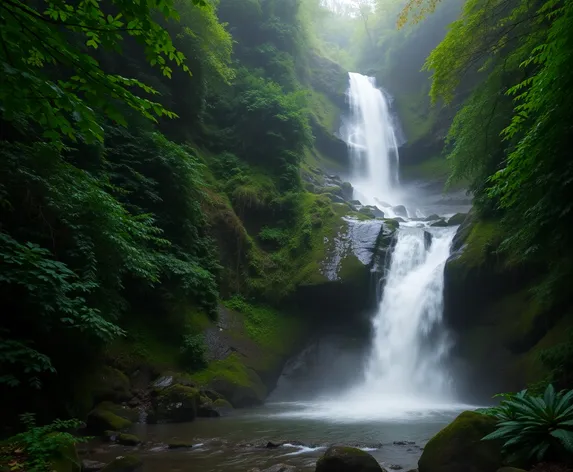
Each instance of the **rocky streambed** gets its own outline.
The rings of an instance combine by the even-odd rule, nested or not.
[[[277,403],[253,409],[236,410],[229,415],[216,418],[199,418],[189,423],[151,424],[136,424],[128,431],[142,442],[132,446],[112,442],[94,441],[84,446],[81,455],[83,459],[107,464],[117,457],[123,457],[133,455],[142,461],[142,472],[196,471],[205,472],[225,471],[232,472],[244,472],[257,469],[263,471],[279,465],[287,466],[301,472],[314,471],[318,460],[330,446],[337,445],[355,447],[370,454],[387,470],[410,470],[416,468],[426,442],[456,416],[456,412],[414,414],[400,419],[384,420],[380,419],[353,421],[351,417],[314,419],[297,417],[303,407],[295,403]]]

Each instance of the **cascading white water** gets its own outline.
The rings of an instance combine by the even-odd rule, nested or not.
[[[449,348],[449,340],[442,324],[444,267],[450,252],[450,247],[456,228],[432,228],[431,233],[426,229],[411,227],[400,227],[398,234],[382,296],[377,312],[373,320],[374,334],[370,358],[366,367],[364,384],[358,389],[370,392],[372,402],[385,401],[390,397],[408,401],[419,399],[447,400],[450,396],[450,379],[443,366],[444,357]]]
[[[397,233],[397,238],[385,276],[378,308],[372,319],[373,335],[371,347],[364,365],[363,378],[347,391],[329,391],[315,402],[298,403],[300,409],[284,416],[335,418],[339,421],[400,420],[430,413],[434,411],[459,410],[461,405],[456,403],[445,362],[450,346],[450,340],[442,321],[443,305],[444,269],[455,233],[456,227],[429,227],[427,223],[407,220],[401,223]],[[350,179],[360,201],[364,203],[384,206],[381,201],[397,205],[409,196],[400,187],[398,176],[398,154],[396,136],[385,95],[376,88],[374,79],[351,72],[348,92],[351,108],[351,116],[344,133],[353,158],[353,173]],[[386,206],[383,210],[389,216],[393,216],[392,210]]]
[[[398,165],[398,145],[387,98],[383,92],[376,87],[375,79],[356,73],[349,73],[350,83],[348,91],[348,96],[351,114],[343,132],[345,140],[350,147],[352,170],[352,182],[358,197],[363,203],[375,205],[380,201],[389,202],[395,205],[399,188]]]

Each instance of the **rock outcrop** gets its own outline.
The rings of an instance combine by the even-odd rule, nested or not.
[[[501,445],[494,441],[482,441],[483,437],[495,430],[496,419],[479,413],[467,411],[461,414],[450,424],[443,429],[430,440],[425,447],[418,464],[419,472],[495,472],[502,466]]]
[[[386,472],[370,454],[357,448],[342,446],[334,446],[329,448],[321,458],[317,461],[316,472]]]

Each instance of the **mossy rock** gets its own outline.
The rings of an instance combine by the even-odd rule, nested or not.
[[[196,387],[196,382],[194,382],[190,374],[183,373],[171,371],[166,372],[161,374],[153,383],[153,387],[156,389],[161,389],[171,387],[172,385],[179,384],[185,386],[192,387]]]
[[[502,466],[501,447],[497,441],[482,441],[483,437],[495,430],[497,420],[492,417],[474,412],[467,411],[462,413],[450,424],[443,429],[430,440],[425,447],[418,464],[420,472],[491,472],[496,471]]]
[[[60,447],[56,453],[50,464],[50,472],[81,472],[81,464],[76,447],[72,444],[71,444]]]
[[[129,400],[132,396],[130,390],[130,381],[126,374],[115,368],[108,366],[104,366],[93,374],[88,380],[94,402],[99,402],[107,400],[114,402],[121,402]]]
[[[88,415],[87,422],[87,426],[90,431],[97,434],[107,431],[122,431],[128,428],[132,425],[132,421],[118,414],[121,407],[110,402],[103,402],[96,406]]]
[[[257,405],[262,404],[267,394],[267,389],[256,372],[246,366],[240,356],[234,353],[224,359],[211,362],[208,368],[198,373],[193,376],[196,381],[220,393],[229,400],[232,406],[237,408]]]
[[[95,366],[90,366],[86,367],[86,371],[78,375],[70,386],[75,412],[78,417],[83,417],[99,403],[105,401],[109,401],[119,403],[130,400],[133,396],[131,392],[131,386],[129,378],[122,372],[116,368],[104,365]]]
[[[127,455],[129,456],[122,456],[118,457],[104,467],[100,472],[138,472],[143,470],[143,463],[141,459],[135,456]]]
[[[329,448],[321,458],[317,461],[316,468],[316,472],[386,472],[371,455],[364,451],[353,447],[339,446],[334,446]]]
[[[124,433],[120,433],[117,436],[116,442],[120,444],[126,446],[135,446],[139,445],[142,442],[140,438],[135,435],[131,434]]]
[[[528,472],[523,469],[516,468],[512,467],[503,467],[499,469],[498,468],[497,472]]]
[[[222,399],[218,399],[213,402],[213,406],[216,408],[223,409],[231,409],[234,407],[226,400]]]
[[[166,388],[155,392],[154,402],[157,421],[162,422],[185,422],[192,421],[196,418],[200,400],[200,394],[198,389],[192,387],[176,384]]]

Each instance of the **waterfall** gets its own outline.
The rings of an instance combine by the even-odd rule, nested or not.
[[[419,212],[418,203],[426,197],[412,199],[412,189],[401,186],[398,176],[398,153],[396,135],[386,94],[377,88],[374,79],[351,72],[349,82],[350,116],[342,132],[351,152],[352,162],[351,182],[355,190],[355,197],[365,204],[381,205],[387,217],[392,216],[395,209],[388,206],[412,203],[408,216],[402,211],[402,220],[396,232],[396,241],[382,280],[378,306],[372,317],[372,340],[362,364],[362,375],[358,378],[351,373],[346,375],[353,380],[353,386],[345,389],[325,388],[314,402],[299,402],[300,409],[287,415],[320,418],[334,418],[338,421],[360,421],[376,419],[403,419],[427,414],[434,411],[457,410],[461,407],[456,401],[446,361],[450,348],[450,339],[442,320],[443,308],[444,270],[457,227],[431,227],[429,223],[410,216]],[[345,364],[333,362],[343,370]],[[325,359],[332,364],[333,359]]]
[[[364,382],[355,392],[365,391],[367,396],[359,395],[370,402],[386,402],[391,399],[401,402],[411,402],[421,398],[442,401],[451,397],[449,376],[444,368],[444,358],[449,348],[449,339],[442,324],[444,268],[456,228],[431,228],[431,243],[428,248],[426,229],[405,226],[399,229],[381,300],[373,320],[374,333],[370,357],[366,366]]]
[[[366,204],[376,204],[381,201],[396,204],[397,195],[399,188],[398,159],[398,145],[395,129],[386,94],[376,87],[375,79],[356,73],[350,73],[348,95],[351,114],[342,132],[343,136],[349,147],[351,156],[352,174],[351,180],[355,189],[356,197]]]

